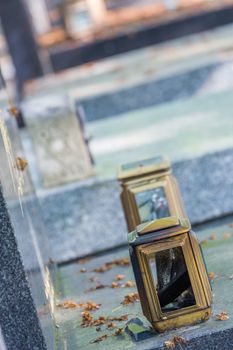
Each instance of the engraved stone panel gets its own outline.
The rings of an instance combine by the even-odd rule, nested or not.
[[[52,187],[82,179],[92,174],[92,169],[91,160],[81,127],[81,123],[73,111],[71,104],[68,97],[62,97],[48,96],[50,97],[39,98],[31,100],[23,104],[23,109],[28,131],[37,160],[37,165],[40,171],[40,184],[44,187]]]

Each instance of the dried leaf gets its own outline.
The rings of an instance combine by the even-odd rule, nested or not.
[[[131,293],[127,295],[124,298],[123,302],[120,304],[123,304],[125,306],[136,302],[140,300],[139,297],[138,293]]]
[[[108,337],[105,333],[105,335],[103,335],[99,337],[92,341],[90,342],[93,343],[97,343],[101,342],[107,338]]]
[[[20,157],[17,157],[16,160],[16,166],[19,171],[24,171],[28,164],[27,160],[24,159]]]
[[[219,313],[216,315],[216,320],[221,321],[229,320],[229,317],[227,312],[223,311]]]
[[[218,276],[213,272],[209,272],[208,275],[210,280],[212,280],[216,278]]]
[[[85,268],[83,268],[81,269],[80,270],[81,273],[86,273],[87,271],[87,269]]]
[[[124,285],[124,287],[129,288],[135,287],[135,285],[136,285],[134,281],[127,281]]]
[[[91,260],[90,258],[82,258],[84,259],[80,259],[76,262],[79,264],[85,264]]]
[[[78,308],[79,306],[79,304],[71,300],[66,300],[68,301],[65,301],[61,304],[56,305],[60,307],[61,307],[65,309],[69,309]]]
[[[115,276],[115,280],[118,281],[120,281],[124,279],[125,277],[125,275],[121,274],[119,274]]]
[[[117,327],[115,323],[111,322],[108,324],[107,325],[108,330],[109,329],[113,329]]]
[[[94,291],[101,289],[103,289],[109,286],[101,284],[98,284],[94,287],[92,287],[86,290],[85,289],[85,293],[91,292]]]
[[[89,300],[86,304],[82,304],[82,308],[83,307],[85,311],[89,311],[98,310],[100,308],[101,304],[98,304],[94,302],[90,301]]]
[[[118,328],[113,335],[114,336],[119,336],[123,334],[124,330],[123,328]]]
[[[116,289],[116,288],[120,288],[122,285],[120,283],[116,282],[113,281],[111,285],[111,288]]]
[[[17,107],[13,105],[8,109],[8,111],[12,116],[17,117],[18,117],[19,113],[19,111]]]
[[[93,317],[90,313],[89,311],[84,311],[81,313],[82,317],[82,324],[80,324],[84,327],[87,327],[91,325],[93,321]]]
[[[212,234],[209,238],[211,240],[216,240],[217,238],[216,234]]]
[[[111,321],[120,321],[118,322],[123,321],[127,321],[128,319],[128,315],[124,314],[126,315],[123,315],[118,317],[114,317],[108,318],[110,322]]]
[[[110,262],[105,263],[105,264],[99,267],[94,269],[95,272],[102,273],[107,271],[111,269],[116,266],[128,266],[130,263],[128,258],[123,258],[121,259],[117,259]]]
[[[231,238],[231,233],[227,232],[226,231],[223,235],[224,240],[225,239],[227,239]]]
[[[174,349],[176,345],[175,344],[173,340],[167,340],[169,341],[165,341],[164,344],[166,348],[170,349]]]
[[[186,339],[184,337],[180,336],[174,336],[173,340],[175,344],[177,344],[186,343]]]
[[[185,343],[186,341],[186,339],[184,337],[180,336],[174,336],[173,339],[169,340],[164,342],[165,347],[169,349],[173,349],[175,348],[177,344]]]
[[[233,228],[233,223],[230,223],[228,226],[232,228]]]

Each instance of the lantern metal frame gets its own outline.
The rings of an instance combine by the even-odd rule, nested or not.
[[[128,232],[134,230],[142,221],[136,199],[136,194],[162,188],[165,194],[167,200],[169,212],[169,216],[177,216],[182,218],[186,218],[186,214],[183,203],[178,184],[171,171],[170,162],[164,157],[159,157],[160,161],[144,166],[142,160],[142,167],[139,162],[132,163],[136,166],[129,169],[123,167],[118,176],[118,180],[120,181],[122,189],[121,196],[121,200],[128,228]]]
[[[181,220],[176,217],[170,217],[157,220],[138,226],[137,230],[129,234],[130,254],[138,290],[144,315],[146,316],[156,330],[162,332],[169,329],[192,324],[206,320],[210,317],[211,311],[212,293],[201,249],[197,239],[194,233],[191,229],[189,221],[186,218]],[[195,301],[195,305],[185,307],[177,310],[164,312],[161,307],[158,295],[149,264],[149,258],[158,252],[177,247],[181,247],[188,273]]]

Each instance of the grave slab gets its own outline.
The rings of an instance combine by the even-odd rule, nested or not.
[[[162,334],[156,334],[144,340],[136,341],[126,332],[119,336],[113,336],[116,329],[110,330],[104,325],[98,327],[82,327],[81,308],[65,309],[60,307],[56,309],[56,316],[59,327],[60,350],[65,345],[72,350],[78,346],[89,350],[96,348],[114,350],[133,349],[146,350],[165,349],[164,342],[171,339],[175,336],[183,336],[186,341],[181,347],[177,346],[176,349],[184,349],[215,350],[219,349],[228,350],[233,347],[233,314],[232,305],[233,301],[232,288],[232,277],[233,267],[232,263],[233,231],[232,225],[225,225],[217,228],[198,232],[198,236],[201,241],[204,255],[209,272],[214,272],[215,276],[212,280],[212,284],[214,300],[211,319],[206,322],[169,331]],[[128,314],[128,320],[139,318],[149,330],[149,324],[142,314],[140,303],[136,303],[125,306],[121,304],[126,294],[136,291],[135,287],[129,288],[113,288],[109,287],[119,273],[124,275],[122,282],[133,280],[133,273],[130,266],[116,266],[105,272],[99,273],[92,271],[108,262],[129,257],[127,247],[98,256],[92,256],[89,261],[82,261],[59,267],[59,274],[58,299],[61,304],[67,300],[84,303],[90,300],[101,305],[98,311],[90,311],[95,320],[101,316],[113,318]],[[218,321],[216,318],[219,313],[224,311],[228,313],[229,319],[225,321]],[[99,283],[107,286],[105,288],[89,291]],[[128,321],[116,322],[116,327],[124,328]],[[108,336],[97,344],[92,341],[104,335]],[[120,234],[116,227],[115,233],[113,228],[112,234]]]
[[[49,237],[52,243],[54,254],[53,259],[59,262],[66,261],[90,254],[97,251],[101,251],[125,244],[127,231],[124,217],[120,201],[120,187],[116,180],[98,181],[94,180],[86,183],[75,184],[48,192],[40,193],[40,199],[45,221],[48,228]],[[233,186],[233,178],[228,175],[233,173],[233,149],[222,151],[188,160],[181,161],[173,163],[174,173],[177,178],[180,185],[182,194],[187,212],[192,224],[199,224],[210,220],[233,214],[232,190]],[[119,233],[117,235],[111,234],[112,227],[116,227]],[[98,236],[98,240],[93,238]]]

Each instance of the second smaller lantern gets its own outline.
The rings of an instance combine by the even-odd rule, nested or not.
[[[160,156],[154,158],[127,164],[122,166],[118,176],[122,188],[121,199],[129,232],[130,231],[134,230],[137,225],[153,220],[171,216],[176,216],[182,218],[186,217],[184,208],[177,182],[171,171],[171,166],[169,161],[164,157]]]

